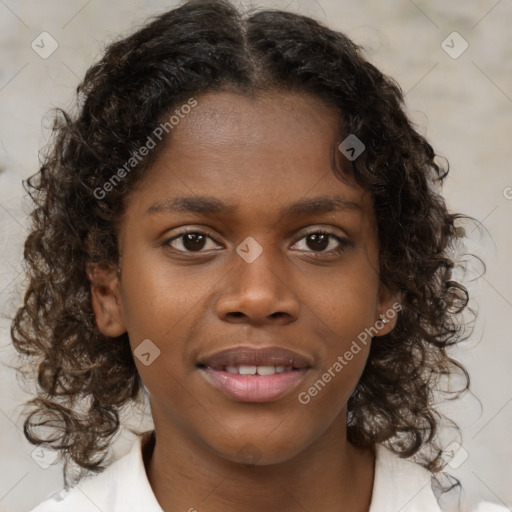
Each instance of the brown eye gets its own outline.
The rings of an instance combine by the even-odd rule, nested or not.
[[[205,243],[205,239],[204,235],[197,233],[188,233],[182,236],[182,243],[184,247],[188,250],[193,251],[200,250],[204,247]]]
[[[328,247],[330,235],[328,235],[321,233],[316,233],[314,234],[307,235],[308,242],[308,247],[314,250],[318,250],[323,251]]]
[[[331,233],[320,230],[306,234],[299,242],[306,241],[305,244],[306,248],[301,250],[306,250],[306,252],[312,252],[315,257],[317,252],[319,256],[326,255],[330,255],[343,252],[345,248],[351,245],[350,241]],[[331,250],[326,250],[329,246],[334,246]],[[337,242],[338,247],[335,246]]]
[[[183,232],[165,241],[163,245],[169,247],[178,252],[202,252],[206,245],[209,239],[214,241],[213,237],[207,233],[199,231],[189,231],[187,232]],[[211,248],[218,247],[215,246]]]

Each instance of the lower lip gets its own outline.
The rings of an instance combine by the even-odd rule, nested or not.
[[[214,370],[210,368],[201,369],[208,381],[235,401],[248,402],[266,402],[278,400],[293,390],[304,379],[307,369],[289,371],[266,376],[233,374],[225,371]]]

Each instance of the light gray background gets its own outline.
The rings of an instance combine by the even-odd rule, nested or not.
[[[468,247],[486,260],[488,272],[480,279],[467,284],[479,306],[480,315],[471,340],[454,353],[466,365],[472,376],[472,390],[483,406],[470,394],[458,404],[448,404],[444,409],[461,424],[463,435],[462,450],[447,469],[460,478],[469,493],[512,507],[511,469],[512,447],[510,440],[512,412],[512,343],[509,326],[512,310],[511,220],[512,208],[511,136],[512,132],[512,2],[491,0],[424,1],[418,0],[350,0],[290,1],[268,0],[257,5],[276,6],[311,15],[348,35],[366,48],[368,57],[385,72],[396,78],[404,90],[410,115],[438,152],[449,159],[452,171],[444,190],[450,209],[467,213],[482,221],[489,232],[473,231]],[[147,17],[172,7],[175,3],[162,1],[0,0],[0,166],[6,169],[0,175],[0,359],[6,366],[13,361],[7,318],[21,301],[21,255],[27,217],[21,181],[38,170],[38,151],[48,139],[48,123],[41,120],[52,106],[71,107],[75,88],[87,68],[98,58],[104,44],[142,24]],[[34,448],[23,439],[21,404],[27,397],[21,390],[14,371],[2,365],[0,376],[0,511],[26,511],[62,485],[60,466],[41,469],[30,456]],[[46,30],[60,45],[48,59],[42,59],[31,47],[31,42]],[[442,49],[442,41],[456,30],[470,46],[459,58],[453,58]],[[124,433],[115,446],[114,456],[124,454],[132,438]],[[448,41],[454,52],[462,48],[460,40]]]

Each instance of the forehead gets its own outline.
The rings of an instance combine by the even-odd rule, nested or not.
[[[335,156],[339,135],[339,111],[311,95],[288,92],[266,92],[251,96],[228,92],[216,92],[195,97],[198,104],[179,120],[171,132],[162,151],[142,181],[141,194],[146,194],[154,202],[164,202],[179,196],[217,197],[226,203],[235,205],[242,203],[265,213],[275,208],[282,213],[282,206],[301,199],[335,195],[349,202],[360,202],[364,191],[353,183],[342,182],[335,174]]]
[[[264,91],[251,96],[230,92],[221,92],[209,93],[197,98],[198,104],[191,112],[184,117],[172,132],[170,146],[183,145],[212,146],[219,149],[227,147],[231,150],[237,148],[248,152],[254,147],[265,147],[272,150],[273,156],[278,148],[295,147],[309,140],[301,153],[311,152],[315,145],[320,150],[330,145],[337,134],[339,113],[335,108],[328,105],[311,95],[292,92]],[[318,147],[318,142],[322,142],[322,148]]]

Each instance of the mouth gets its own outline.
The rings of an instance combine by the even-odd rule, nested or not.
[[[222,351],[202,359],[197,366],[208,382],[230,399],[242,402],[267,402],[279,400],[297,387],[304,378],[311,365],[307,359],[292,351],[278,347],[269,347],[261,349],[255,349],[244,347],[240,347]]]
[[[302,368],[297,368],[292,366],[276,365],[246,365],[242,364],[238,365],[219,365],[212,367],[199,364],[198,368],[209,368],[212,370],[230,373],[236,375],[250,375],[267,376],[292,371],[300,370]]]

